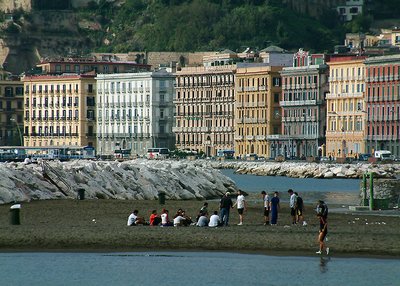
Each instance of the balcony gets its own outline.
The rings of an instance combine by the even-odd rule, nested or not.
[[[304,106],[313,105],[317,105],[317,101],[315,100],[299,100],[295,101],[280,101],[280,106],[284,107],[285,106]]]
[[[234,140],[243,140],[243,136],[239,135],[235,135],[234,138]]]

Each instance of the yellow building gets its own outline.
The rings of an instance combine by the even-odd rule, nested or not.
[[[24,100],[25,104],[24,113],[24,145],[30,147],[81,146],[91,146],[95,147],[95,107],[96,85],[95,74],[91,75],[51,75],[27,76],[22,79],[25,89]]]
[[[328,63],[330,70],[330,81],[329,85],[330,93],[326,95],[327,105],[327,120],[326,143],[326,155],[338,158],[351,157],[355,157],[365,152],[365,140],[366,104],[364,95],[365,89],[365,70],[364,61],[365,57],[353,56],[332,57]]]
[[[281,110],[279,105],[281,90],[281,78],[279,72],[283,67],[275,67],[265,64],[239,64],[236,71],[235,92],[235,155],[243,157],[249,154],[256,154],[259,156],[270,157],[271,153],[268,135],[281,133]]]

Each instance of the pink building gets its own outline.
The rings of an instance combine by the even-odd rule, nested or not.
[[[366,74],[367,128],[367,152],[370,153],[375,150],[390,150],[395,156],[400,156],[400,120],[400,55],[391,55],[389,56],[372,57],[365,60]]]

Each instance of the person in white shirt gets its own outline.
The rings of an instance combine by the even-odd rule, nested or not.
[[[245,200],[245,198],[242,191],[240,190],[239,189],[237,199],[233,207],[237,206],[237,208],[239,215],[239,224],[237,225],[243,225],[243,214],[244,212],[247,208],[247,204]]]
[[[144,224],[144,220],[143,218],[138,216],[138,210],[134,210],[130,215],[128,218],[127,225],[128,226],[135,226],[140,224]]]
[[[205,227],[208,226],[209,221],[207,216],[204,214],[202,215],[201,215],[196,225],[197,226],[201,227]]]
[[[268,194],[264,191],[261,192],[261,194],[263,199],[264,205],[263,203],[264,209],[264,225],[268,225],[269,223],[269,219],[270,203],[270,199]]]
[[[168,210],[164,209],[162,210],[161,219],[161,226],[171,226],[173,225],[169,220]]]
[[[220,226],[220,219],[218,213],[218,211],[214,211],[213,215],[211,215],[208,226],[211,227],[215,227]]]
[[[292,189],[289,189],[288,192],[290,196],[290,205],[292,221],[292,224],[296,224],[296,205],[297,197]]]
[[[179,215],[175,217],[173,221],[173,223],[175,227],[180,226],[182,226],[184,221],[187,220],[181,215]]]

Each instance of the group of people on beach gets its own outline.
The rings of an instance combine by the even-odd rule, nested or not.
[[[128,218],[127,226],[143,225],[160,226],[164,227],[173,226],[177,227],[194,225],[200,227],[214,227],[229,226],[230,210],[236,207],[239,217],[238,226],[244,225],[244,216],[247,209],[247,203],[243,192],[239,189],[235,202],[232,201],[230,192],[226,192],[220,200],[219,205],[219,213],[216,209],[209,216],[208,205],[208,201],[203,204],[194,220],[182,209],[178,209],[173,218],[170,218],[168,209],[162,209],[161,214],[157,214],[157,210],[153,210],[147,223],[144,218],[138,215],[138,210],[134,210]],[[263,191],[261,193],[263,203],[264,225],[277,225],[278,221],[278,215],[280,208],[280,200],[278,192],[274,192],[272,199],[267,192]],[[307,222],[304,219],[303,213],[304,211],[304,202],[297,192],[290,189],[288,190],[291,221],[291,225],[298,225],[307,226]],[[327,224],[328,206],[322,201],[318,201],[316,209],[317,214],[320,224],[318,239],[320,247],[316,254],[321,254],[325,247],[325,240],[327,233]],[[329,248],[326,248],[327,255],[329,252]]]

